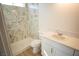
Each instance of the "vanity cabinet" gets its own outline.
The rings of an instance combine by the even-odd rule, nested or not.
[[[41,37],[42,48],[41,46],[42,52],[41,50],[42,54],[42,55],[53,56],[68,56],[79,55],[79,51],[77,51],[74,49],[69,47],[62,44],[49,39],[44,37]]]

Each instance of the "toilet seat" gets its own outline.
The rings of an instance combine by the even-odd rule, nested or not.
[[[39,47],[41,43],[41,41],[39,40],[35,40],[31,42],[31,47]]]

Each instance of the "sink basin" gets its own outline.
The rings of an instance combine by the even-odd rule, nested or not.
[[[57,39],[66,39],[63,35],[59,36],[61,35],[54,35],[51,37],[53,37]]]

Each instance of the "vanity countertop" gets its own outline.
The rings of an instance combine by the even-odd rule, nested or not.
[[[57,42],[70,47],[74,49],[79,50],[79,39],[70,37],[65,35],[63,35],[62,39],[59,38],[55,36],[53,32],[41,32],[40,35],[41,36],[49,39]]]

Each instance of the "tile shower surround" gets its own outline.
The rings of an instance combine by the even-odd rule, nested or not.
[[[12,6],[11,5],[4,5],[3,3],[2,6],[3,7],[3,13],[4,13],[5,21],[7,27],[7,32],[8,32],[10,39],[10,43],[13,43],[19,41],[20,40],[26,39],[26,37],[30,36],[30,37],[33,37],[33,38],[37,36],[38,37],[38,16],[37,13],[36,14],[34,9],[34,13],[29,13],[29,12],[33,11],[33,10],[28,9],[27,5],[26,7]],[[34,16],[34,15],[37,15],[37,16]],[[28,10],[29,10],[29,11]],[[37,10],[36,11],[37,11]],[[29,13],[29,14],[28,13]],[[29,17],[28,17],[29,16]]]

